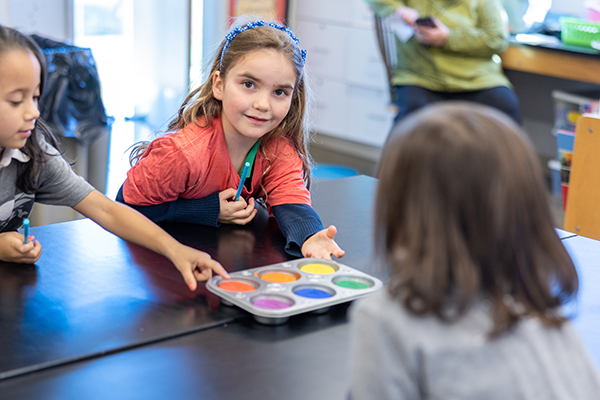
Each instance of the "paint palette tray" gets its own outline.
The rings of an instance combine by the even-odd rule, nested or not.
[[[256,321],[266,324],[284,324],[290,316],[307,312],[326,312],[331,306],[366,296],[382,288],[383,284],[379,279],[347,266],[334,261],[312,258],[305,258],[231,273],[229,281],[217,276],[210,279],[206,284],[207,289],[220,297],[223,304],[237,306],[253,314]]]

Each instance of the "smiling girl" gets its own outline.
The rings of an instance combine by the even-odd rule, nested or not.
[[[305,182],[310,183],[310,165],[307,147],[309,130],[306,114],[308,91],[304,74],[305,50],[300,50],[297,37],[287,28],[272,22],[255,21],[233,27],[222,42],[212,64],[209,77],[205,83],[188,95],[175,118],[169,125],[170,132],[148,144],[143,144],[132,153],[132,167],[116,199],[131,205],[156,222],[163,221],[188,222],[216,226],[222,223],[245,225],[256,216],[255,198],[264,198],[270,212],[276,219],[287,241],[286,252],[298,256],[327,258],[343,256],[343,252],[334,241],[336,229],[333,225],[324,229],[319,217],[310,205],[310,195]],[[235,202],[236,188],[243,182],[242,196]],[[246,161],[251,165],[246,176],[241,177]]]

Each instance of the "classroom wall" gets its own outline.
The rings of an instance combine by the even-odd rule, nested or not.
[[[584,4],[586,0],[552,0],[551,12],[563,14],[567,14],[577,16],[585,16],[585,6]]]
[[[10,2],[7,0],[0,0],[0,24],[7,25],[10,23]]]
[[[392,125],[394,114],[388,107],[390,102],[386,71],[378,47],[374,26],[373,13],[363,0],[290,0],[289,5],[289,23],[300,39],[300,47],[307,49],[306,72],[311,79],[312,87],[315,94],[315,128],[318,133],[317,146],[322,145],[334,150],[342,150],[357,156],[370,159],[376,159]]]
[[[13,27],[30,34],[36,34],[59,41],[72,41],[73,37],[72,10],[72,0],[0,0],[0,23]]]

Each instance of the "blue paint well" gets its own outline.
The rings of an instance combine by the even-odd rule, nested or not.
[[[305,288],[295,291],[294,293],[299,296],[309,298],[328,298],[333,296],[330,293],[323,290],[316,289],[312,288]]]

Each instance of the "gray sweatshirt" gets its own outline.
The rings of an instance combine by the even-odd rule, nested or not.
[[[543,327],[536,318],[523,318],[515,328],[495,339],[488,339],[487,334],[493,325],[488,308],[485,303],[478,304],[459,320],[451,324],[445,323],[434,316],[416,316],[409,312],[384,289],[368,298],[357,302],[351,307],[351,400],[370,399],[383,400],[387,399],[502,400],[595,400],[600,399],[600,375],[571,324],[567,322],[560,328]]]
[[[13,231],[21,227],[23,219],[28,217],[31,212],[34,202],[72,207],[78,203],[92,191],[93,187],[81,177],[75,174],[69,165],[58,153],[54,148],[49,146],[45,141],[39,141],[46,152],[57,155],[48,156],[47,161],[44,165],[41,173],[37,178],[41,185],[39,191],[33,194],[23,193],[16,186],[17,173],[18,165],[29,161],[28,157],[19,150],[15,149],[3,149],[0,155],[0,232]]]

